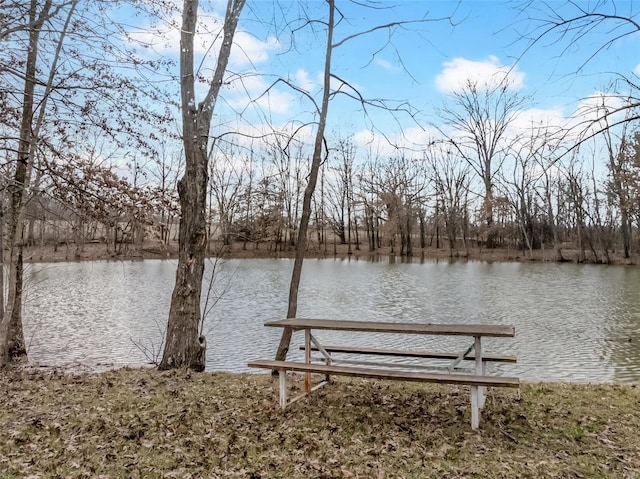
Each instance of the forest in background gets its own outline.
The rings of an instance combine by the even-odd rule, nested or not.
[[[608,263],[615,257],[629,258],[638,251],[640,218],[640,135],[635,131],[619,138],[606,131],[607,148],[596,150],[585,145],[558,158],[550,130],[533,134],[528,144],[518,140],[491,159],[499,165],[492,169],[490,200],[479,191],[482,179],[473,164],[451,145],[435,144],[418,155],[383,156],[357,147],[350,138],[328,140],[329,152],[321,167],[318,188],[314,195],[309,239],[315,252],[330,253],[347,248],[347,254],[356,250],[412,256],[416,250],[445,248],[451,257],[467,257],[476,248],[520,250],[523,257],[534,257],[535,250],[553,250],[557,260]],[[102,243],[106,254],[130,256],[141,255],[145,241],[167,252],[176,240],[179,211],[176,186],[183,163],[179,154],[168,155],[129,163],[130,175],[120,176],[106,165],[84,160],[57,166],[56,176],[41,175],[25,212],[25,245],[29,247],[62,246],[72,251],[68,258],[80,257],[87,244]],[[207,229],[211,244],[209,254],[216,254],[240,244],[243,250],[264,250],[275,253],[291,251],[296,242],[304,183],[309,167],[309,145],[298,143],[282,145],[256,145],[248,150],[229,144],[219,147],[210,158]]]

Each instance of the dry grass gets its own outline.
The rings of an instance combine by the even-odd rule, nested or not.
[[[244,477],[248,478],[299,477],[324,478],[354,477],[479,478],[576,478],[587,477],[627,478],[640,477],[640,388],[632,385],[525,384],[520,391],[494,389],[488,399],[480,432],[470,431],[468,390],[461,388],[336,378],[335,382],[282,412],[277,405],[277,381],[267,375],[203,374],[126,369],[104,373],[75,376],[14,370],[0,372],[0,479],[24,477],[199,477]]]

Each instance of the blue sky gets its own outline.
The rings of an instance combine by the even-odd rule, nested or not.
[[[372,109],[366,119],[356,101],[339,99],[331,105],[328,130],[367,137],[365,132],[373,127],[391,138],[399,138],[400,132],[419,141],[434,133],[431,127],[439,122],[435,110],[447,104],[448,95],[468,78],[481,83],[487,78],[509,72],[513,92],[529,98],[521,117],[556,122],[575,114],[584,98],[604,90],[617,73],[637,79],[640,74],[640,34],[625,36],[584,64],[608,39],[625,31],[613,29],[614,23],[606,23],[578,40],[550,35],[525,52],[528,42],[523,36],[534,31],[535,25],[527,17],[539,18],[548,13],[544,2],[533,2],[539,10],[517,11],[522,2],[482,1],[417,1],[413,0],[377,1],[377,9],[365,8],[356,3],[338,0],[337,5],[345,17],[336,30],[336,40],[389,22],[409,20],[415,23],[376,32],[352,40],[334,51],[334,73],[357,88],[364,97],[390,99],[408,103],[417,110],[416,121],[405,115],[392,116]],[[325,34],[321,26],[301,28],[292,36],[290,27],[300,26],[302,13],[314,19],[326,19],[326,2],[315,0],[298,2],[248,0],[240,24],[229,70],[245,75],[223,92],[223,99],[217,107],[219,131],[233,127],[254,134],[264,130],[263,124],[269,122],[280,125],[293,121],[305,122],[313,117],[313,107],[303,96],[281,84],[263,95],[266,88],[278,77],[285,78],[319,98],[317,94],[323,65]],[[216,30],[225,2],[202,2],[202,30]],[[175,55],[179,46],[175,30],[158,49],[161,54]],[[618,14],[631,16],[640,11],[640,4],[620,1],[616,3]],[[549,3],[558,12],[576,13],[575,7],[559,1]],[[202,35],[199,40],[203,55],[212,35]],[[575,2],[578,7],[591,8],[599,4],[592,2]],[[600,2],[599,10],[611,12],[612,3]],[[246,122],[238,126],[235,114],[242,111]],[[202,73],[206,74],[214,59],[204,60]],[[420,19],[448,18],[452,20],[416,22]]]

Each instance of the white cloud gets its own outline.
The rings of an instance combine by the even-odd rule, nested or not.
[[[281,45],[275,37],[269,37],[265,40],[261,40],[239,28],[234,35],[234,46],[231,54],[230,65],[235,68],[243,68],[268,61],[270,52],[280,49]],[[142,26],[129,34],[134,41],[139,42],[161,55],[178,55],[180,51],[180,31],[181,19],[176,12],[173,17],[167,21],[168,28],[164,29],[153,28],[149,26]],[[204,57],[212,57],[207,63],[212,69],[215,65],[215,55],[219,50],[220,43],[222,39],[222,26],[225,19],[221,16],[213,14],[200,16],[196,30],[196,36],[194,40],[194,51],[196,58],[195,65],[199,64]]]
[[[640,77],[640,64],[639,64],[634,68],[633,72],[634,74]]]
[[[319,86],[318,82],[310,78],[309,72],[303,69],[299,69],[295,72],[294,77],[296,82],[299,87],[308,92],[312,92]]]
[[[234,47],[230,62],[236,66],[244,66],[259,63],[265,63],[269,58],[269,52],[280,49],[280,43],[276,38],[272,37],[267,38],[266,41],[262,41],[251,35],[245,32],[238,31],[234,38]]]
[[[605,129],[610,125],[622,119],[625,115],[625,111],[620,109],[626,104],[625,98],[597,91],[579,102],[575,112],[567,121],[567,125],[575,135],[582,137],[589,136]]]
[[[376,58],[375,62],[380,68],[389,72],[394,73],[398,72],[401,70],[399,66],[388,61],[380,58]]]
[[[384,135],[378,132],[367,130],[363,130],[356,133],[353,137],[354,142],[361,147],[366,148],[375,155],[379,155],[383,156],[397,154],[399,150],[412,157],[412,152],[421,154],[421,151],[434,141],[442,137],[439,131],[434,128],[428,128],[412,127],[390,135]]]
[[[522,131],[546,129],[552,130],[561,127],[566,124],[566,117],[562,109],[558,108],[546,109],[542,109],[532,108],[515,113],[509,123],[509,128],[518,131]]]
[[[440,92],[449,93],[460,91],[470,82],[481,88],[487,88],[498,84],[506,80],[510,89],[517,90],[521,89],[524,85],[524,73],[517,70],[517,67],[502,65],[496,56],[490,56],[487,60],[481,61],[474,61],[461,58],[457,58],[443,63],[444,69],[436,78],[435,83],[436,87]]]
[[[272,89],[265,95],[264,95],[255,102],[257,105],[271,113],[283,114],[290,111],[291,107],[299,103],[293,96],[286,92],[278,90]]]
[[[307,71],[303,69],[298,69],[293,76],[293,78],[298,87],[299,87],[311,94],[318,93],[322,88],[324,81],[324,77],[323,72],[318,72],[315,76],[315,78]],[[360,85],[356,83],[351,83],[347,84],[331,76],[330,83],[330,87],[332,91],[337,91],[339,90],[347,92],[352,92],[352,88],[359,89]]]
[[[264,81],[264,77],[256,75],[250,75],[234,81],[230,87],[234,95],[228,100],[228,104],[240,111],[253,106],[269,113],[286,113],[290,111],[292,107],[299,103],[296,97],[287,91],[284,91],[276,86],[272,88]]]
[[[378,138],[374,132],[370,130],[363,130],[358,132],[353,135],[353,139],[356,144],[364,147],[368,147],[376,142]]]

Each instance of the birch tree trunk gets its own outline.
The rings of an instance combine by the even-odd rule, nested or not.
[[[178,263],[168,320],[166,339],[160,369],[165,369],[185,367],[198,371],[204,370],[206,359],[206,339],[200,335],[201,312],[200,305],[206,245],[207,241],[206,218],[208,171],[208,141],[212,115],[229,59],[237,25],[245,0],[228,0],[223,28],[223,37],[218,56],[216,68],[208,91],[203,101],[196,108],[194,61],[194,40],[198,10],[198,0],[184,0],[181,34],[180,70],[183,141],[185,156],[185,173],[178,183],[181,214],[179,225],[179,242]]]

